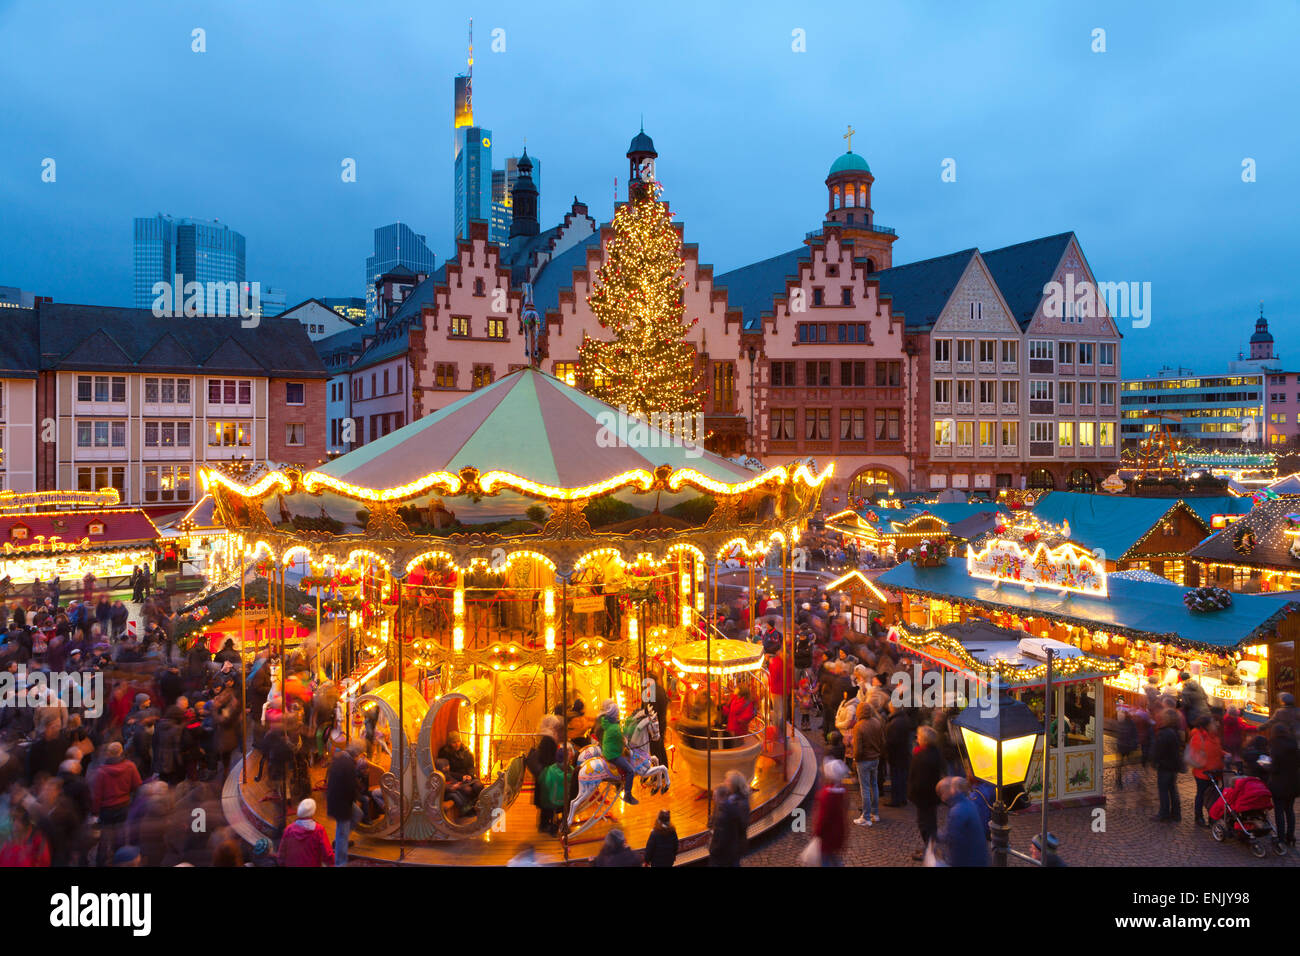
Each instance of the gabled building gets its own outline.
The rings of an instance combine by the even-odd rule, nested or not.
[[[294,319],[301,323],[312,341],[319,341],[344,331],[358,327],[363,324],[361,320],[344,316],[317,298],[312,298],[298,304],[280,313],[278,317]]]

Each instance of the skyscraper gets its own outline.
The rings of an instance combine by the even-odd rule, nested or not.
[[[151,218],[140,217],[134,218],[133,243],[134,276],[133,295],[135,308],[151,308],[155,298],[153,287],[156,282],[172,283],[175,275],[175,220],[160,213]]]
[[[374,283],[378,277],[401,265],[416,273],[430,274],[434,269],[434,255],[428,247],[424,235],[417,234],[405,223],[397,222],[374,229],[374,253],[365,260],[365,282],[367,313],[371,318],[377,315],[377,301]]]
[[[493,209],[493,182],[491,157],[492,131],[474,125],[472,91],[473,48],[471,19],[466,73],[455,77],[453,94],[454,138],[454,238],[468,238],[470,220],[491,221]]]
[[[134,221],[134,274],[133,297],[136,308],[151,308],[155,300],[154,285],[160,281],[173,285],[180,274],[181,282],[220,283],[234,282],[242,286],[246,278],[246,241],[244,236],[218,220],[178,219],[160,213],[151,218],[137,217]]]

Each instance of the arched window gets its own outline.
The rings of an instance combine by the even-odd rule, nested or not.
[[[1067,489],[1073,492],[1092,493],[1095,489],[1095,483],[1092,475],[1086,469],[1080,468],[1076,468],[1069,474],[1067,482]]]
[[[1037,491],[1050,490],[1055,490],[1055,482],[1049,470],[1040,468],[1034,471],[1028,476],[1027,485],[1028,489]]]
[[[866,192],[866,186],[858,186],[858,207],[867,207]]]
[[[872,273],[876,271],[876,264],[872,258],[868,257],[867,260],[867,269],[868,273]]]
[[[845,192],[845,206],[850,208],[856,206],[855,197],[855,192],[853,186],[847,186]]]
[[[851,480],[848,491],[850,498],[859,498],[868,500],[878,495],[886,495],[902,489],[890,472],[884,469],[875,468],[861,471]]]

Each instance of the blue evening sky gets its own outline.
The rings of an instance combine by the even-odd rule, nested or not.
[[[854,148],[872,164],[876,221],[898,229],[897,264],[977,245],[985,250],[1073,228],[1099,278],[1153,283],[1153,322],[1143,330],[1125,324],[1125,375],[1148,373],[1166,362],[1211,372],[1245,346],[1262,299],[1284,359],[1300,369],[1299,227],[1297,4],[1291,0],[1255,3],[837,2],[481,3],[371,2],[24,2],[0,2],[0,92],[6,131],[0,155],[0,281],[65,301],[131,305],[131,218],[158,212],[223,220],[247,236],[248,278],[287,289],[291,304],[309,296],[359,295],[373,227],[398,219],[427,235],[440,263],[452,246],[452,76],[464,67],[467,17],[475,16],[475,119],[494,133],[496,165],[524,144],[543,162],[542,225],[553,224],[576,193],[603,222],[611,217],[615,177],[626,178],[624,153],[642,114],[660,152],[659,175],[687,237],[719,272],[790,249],[819,224],[826,204],[823,180],[851,122]],[[191,30],[206,29],[207,53],[191,52]],[[344,157],[357,160],[358,182],[339,178]],[[40,180],[45,157],[56,159],[56,183]],[[957,182],[939,178],[944,159],[956,159]],[[1092,53],[1092,30],[1105,29],[1106,53]],[[505,52],[491,52],[493,28],[505,30]],[[1241,181],[1246,157],[1257,163],[1257,182]],[[795,29],[805,30],[807,52],[791,52]]]

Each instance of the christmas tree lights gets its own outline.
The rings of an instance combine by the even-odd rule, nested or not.
[[[701,394],[694,347],[684,339],[696,320],[684,321],[684,264],[681,241],[665,204],[654,199],[650,190],[638,190],[632,199],[618,208],[613,223],[614,234],[606,246],[604,263],[597,272],[594,290],[587,301],[602,326],[613,333],[613,341],[585,338],[579,350],[581,377],[592,395],[637,417],[648,418],[652,413],[692,415],[701,409]]]

